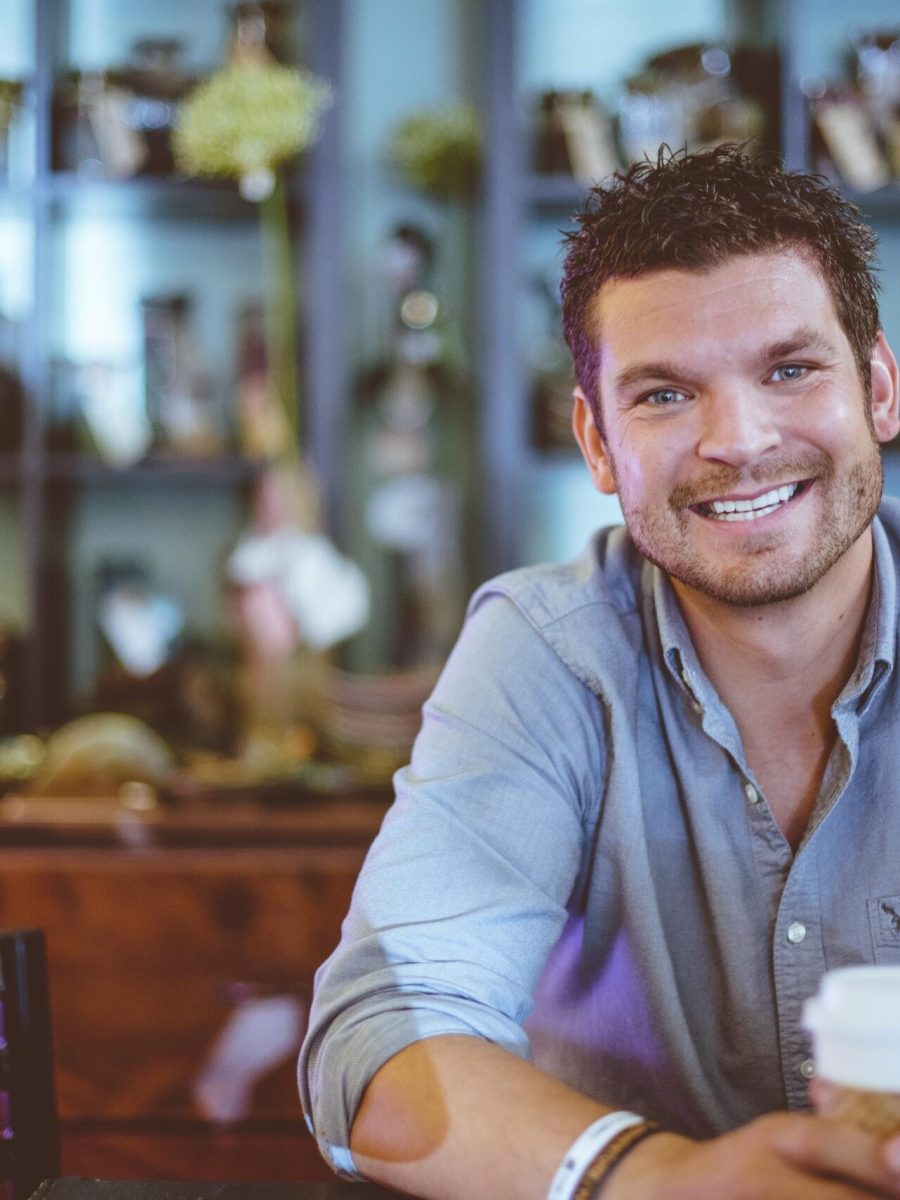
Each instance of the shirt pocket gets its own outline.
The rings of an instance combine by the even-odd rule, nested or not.
[[[868,899],[867,904],[873,948],[874,961],[879,964],[900,965],[900,894]]]

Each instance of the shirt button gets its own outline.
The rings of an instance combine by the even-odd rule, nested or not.
[[[703,713],[703,707],[701,703],[695,699],[691,703],[691,707],[695,713],[695,714],[700,715]]]
[[[760,798],[759,792],[753,784],[748,781],[744,786],[744,792],[747,799],[751,804],[755,804],[759,802]]]
[[[799,944],[805,939],[807,932],[806,926],[803,923],[794,921],[790,924],[787,930],[787,939],[794,944]]]
[[[815,1065],[813,1060],[808,1058],[803,1061],[800,1065],[799,1070],[800,1075],[805,1079],[809,1080],[815,1077],[816,1073]]]

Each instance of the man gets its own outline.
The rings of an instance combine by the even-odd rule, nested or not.
[[[301,1063],[301,1093],[321,1144],[335,1166],[426,1197],[515,1200],[575,1194],[579,1181],[562,1178],[608,1110],[630,1110],[662,1127],[642,1126],[589,1194],[609,1200],[694,1197],[834,1198],[900,1196],[900,1137],[886,1143],[807,1110],[812,1066],[800,1010],[826,970],[855,962],[900,962],[900,942],[883,913],[900,902],[900,664],[896,665],[900,504],[882,499],[880,447],[900,430],[897,365],[880,328],[873,273],[874,238],[853,209],[819,181],[723,148],[641,164],[596,193],[570,241],[563,282],[563,318],[577,373],[573,429],[598,490],[619,495],[627,529],[602,530],[576,565],[515,571],[482,587],[427,711],[410,767],[398,775],[398,797],[364,867],[339,948],[322,970]]]

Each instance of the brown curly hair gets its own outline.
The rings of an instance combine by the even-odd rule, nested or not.
[[[644,160],[613,176],[611,183],[594,187],[577,219],[578,228],[565,236],[566,255],[561,286],[563,330],[573,357],[576,379],[589,400],[597,427],[603,431],[598,383],[600,353],[592,307],[602,285],[610,279],[633,277],[664,268],[711,269],[734,256],[790,247],[804,248],[815,260],[830,290],[838,318],[852,349],[867,396],[870,392],[870,359],[880,328],[875,260],[878,240],[857,209],[819,175],[785,171],[774,155],[751,155],[744,146],[730,144],[691,154],[662,147],[656,162]]]

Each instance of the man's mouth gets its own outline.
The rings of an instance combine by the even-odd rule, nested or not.
[[[807,481],[782,485],[752,499],[715,499],[691,506],[699,515],[719,521],[733,522],[738,521],[753,521],[772,514],[789,501],[801,490],[805,487]]]

